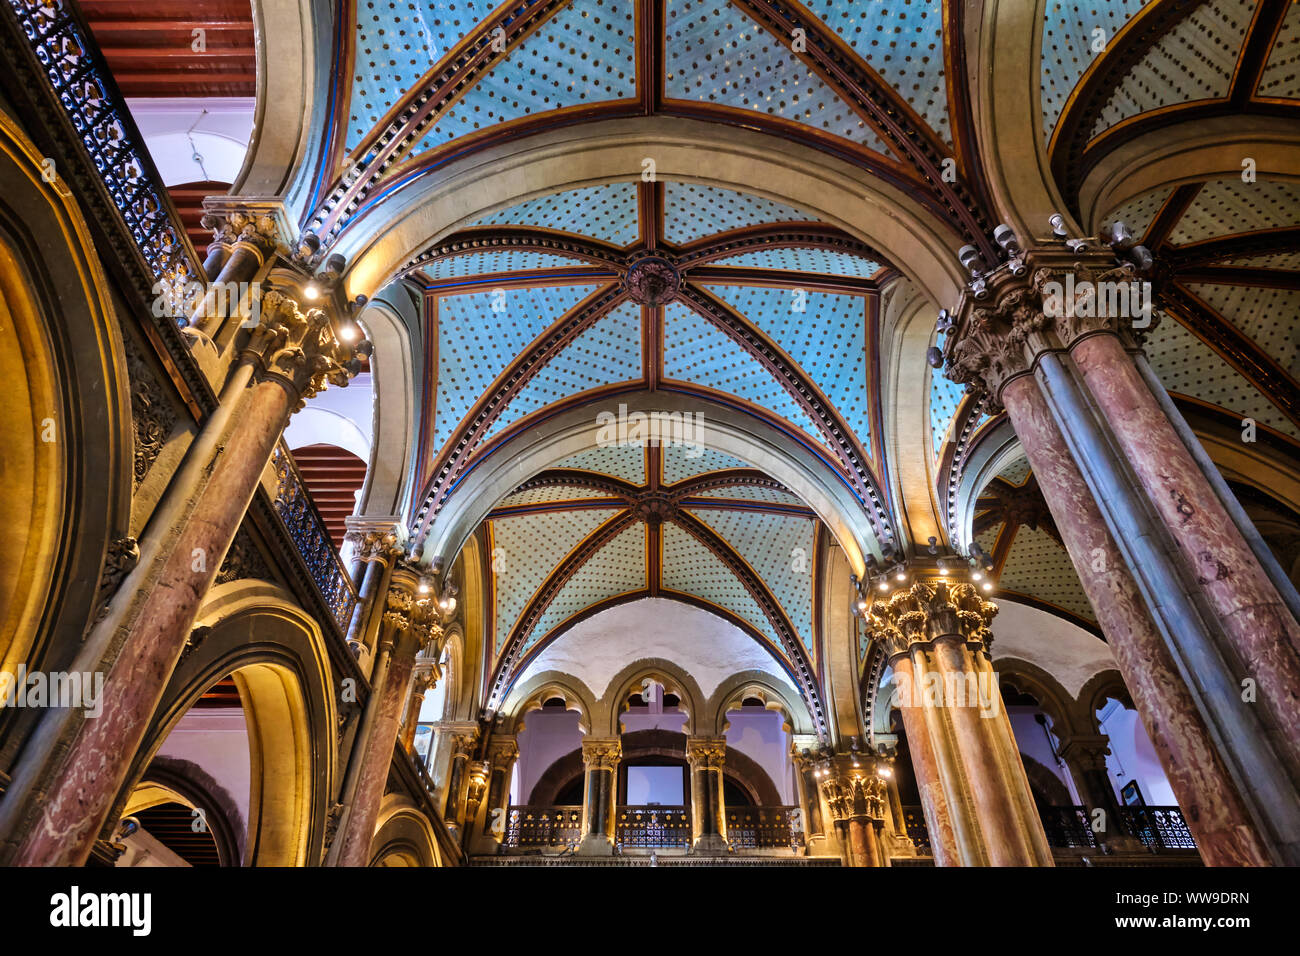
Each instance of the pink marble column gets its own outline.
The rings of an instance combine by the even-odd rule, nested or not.
[[[1105,525],[1105,521],[1034,380],[1027,376],[1012,380],[1000,395],[1124,680],[1206,865],[1266,865],[1269,858],[1229,775],[1212,744],[1209,732],[1168,650],[1146,612],[1140,593]]]
[[[1147,386],[1134,362],[1114,335],[1104,334],[1087,337],[1074,345],[1071,354],[1087,386],[1153,506],[1192,565],[1197,582],[1222,625],[1237,659],[1233,663],[1238,678],[1252,678],[1258,686],[1258,703],[1272,717],[1274,745],[1286,749],[1292,766],[1300,766],[1300,628]]]
[[[337,865],[363,867],[369,864],[371,846],[400,728],[406,692],[413,670],[419,644],[410,632],[392,628],[385,640],[393,643],[391,648],[381,648],[380,655],[389,655],[383,685],[373,691],[380,694],[373,727],[368,739],[351,807],[342,834],[338,837],[342,841]]]
[[[84,721],[50,787],[35,829],[26,837],[13,862],[17,865],[63,866],[84,864],[111,808],[188,637],[199,608],[240,525],[264,469],[298,399],[279,381],[264,381],[241,393],[237,414],[238,432],[219,449],[207,483],[194,491],[191,509],[174,533],[174,541],[136,615],[134,625],[104,682],[101,716]]]
[[[931,744],[923,710],[909,700],[900,702],[900,711],[906,736],[915,780],[920,796],[935,866],[955,866],[960,864],[956,841],[936,758]],[[899,686],[915,688],[912,659],[904,653],[891,661]]]
[[[1023,798],[1014,786],[1000,758],[1006,750],[995,737],[1004,729],[997,716],[984,714],[980,707],[961,700],[949,700],[944,709],[954,735],[956,753],[963,766],[971,801],[975,809],[989,863],[995,866],[1053,865],[1049,854],[1041,854],[1018,807]],[[979,671],[973,660],[971,651],[959,636],[945,636],[936,640],[934,654],[938,673],[943,677],[945,687],[963,688]],[[1033,822],[1041,831],[1041,824],[1035,816]]]

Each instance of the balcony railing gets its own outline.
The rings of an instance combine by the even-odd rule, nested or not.
[[[1123,808],[1121,812],[1125,829],[1149,848],[1155,850],[1194,850],[1198,848],[1178,806],[1136,806]]]
[[[922,806],[902,806],[902,813],[906,834],[919,853],[929,855],[931,847],[926,820]]]
[[[656,806],[619,806],[616,812],[616,833],[615,840],[622,848],[661,848],[688,847],[691,843],[691,827],[689,810],[682,806]]]
[[[727,839],[732,847],[739,849],[763,849],[802,846],[804,841],[803,829],[797,826],[799,808],[792,806],[771,807],[739,807],[726,809]]]
[[[187,282],[202,282],[206,280],[176,212],[138,132],[88,31],[68,0],[6,0],[57,98],[87,152],[136,245],[155,278],[169,296],[177,297]]]
[[[511,807],[508,815],[504,841],[504,846],[511,848],[565,847],[575,845],[581,841],[582,808],[578,806],[524,806]]]
[[[1095,848],[1098,842],[1091,826],[1087,808],[1082,806],[1067,806],[1046,806],[1038,808],[1049,846],[1056,848]]]
[[[1197,846],[1179,808],[1175,806],[1140,806],[1122,808],[1119,828],[1121,833],[1135,837],[1154,852],[1196,850]],[[1091,828],[1089,812],[1082,806],[1046,806],[1039,809],[1048,844],[1057,849],[1082,848],[1097,848],[1101,841]],[[931,847],[922,808],[918,806],[904,806],[902,810],[908,837],[919,852],[928,853]]]
[[[277,489],[274,501],[275,509],[284,523],[312,578],[341,632],[346,633],[357,598],[354,586],[342,563],[321,517],[307,490],[287,449],[282,445],[276,448],[272,459],[277,480]]]

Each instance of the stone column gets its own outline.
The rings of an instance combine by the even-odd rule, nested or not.
[[[1140,844],[1128,834],[1106,763],[1106,756],[1111,753],[1106,735],[1086,735],[1080,734],[1061,738],[1059,753],[1070,772],[1091,819],[1092,812],[1098,809],[1103,811],[1103,829],[1097,833],[1097,839],[1117,849],[1140,850]]]
[[[867,612],[874,639],[881,640],[891,661],[910,656],[912,668],[896,675],[900,700],[921,709],[953,830],[957,860],[962,865],[1052,866],[1052,859],[989,659],[990,623],[998,608],[981,598],[970,583],[942,580],[918,581],[885,597],[877,597]]]
[[[886,810],[885,782],[878,773],[877,759],[874,755],[838,754],[826,761],[822,768],[822,789],[837,829],[840,833],[847,865],[854,867],[879,867],[885,865],[881,845],[881,838]]]
[[[396,562],[402,554],[396,530],[390,529],[386,531],[372,531],[363,533],[356,557],[360,566],[358,595],[346,637],[349,647],[366,677],[370,680],[374,663],[372,649],[376,643],[382,613],[372,613],[375,603],[387,591]]]
[[[487,750],[490,773],[487,795],[487,810],[484,820],[483,833],[493,843],[499,845],[503,841],[508,818],[512,777],[519,754],[516,735],[493,735],[488,744]]]
[[[388,593],[374,675],[361,730],[353,752],[361,754],[354,773],[350,765],[336,852],[331,853],[333,864],[341,866],[365,866],[369,864],[370,850],[400,728],[402,711],[416,656],[421,650],[441,639],[442,631],[432,599],[417,599],[415,574],[404,570]],[[350,787],[353,791],[349,801],[347,791]]]
[[[923,708],[918,705],[912,694],[905,699],[899,696],[900,712],[908,743],[909,754],[931,845],[931,853],[936,866],[958,866],[959,858],[951,815],[945,798],[938,761],[931,742]],[[897,687],[916,687],[913,654],[921,658],[921,672],[925,673],[924,648],[918,644],[904,652],[896,654],[891,660]]]
[[[444,819],[450,826],[459,826],[463,821],[469,784],[468,765],[479,736],[479,725],[460,722],[448,728],[450,755],[444,809]]]
[[[121,640],[120,648],[105,679],[100,717],[81,721],[62,763],[44,790],[39,822],[29,828],[12,863],[23,865],[80,865],[87,858],[184,647],[201,604],[216,575],[291,414],[328,384],[345,385],[359,367],[353,348],[337,339],[330,318],[319,309],[301,313],[295,301],[279,292],[264,295],[259,326],[251,331],[222,391],[220,407],[203,426],[154,516],[149,537],[141,542],[140,562],[119,587],[119,602],[87,637],[87,653],[105,654]]]
[[[1118,526],[1134,545],[1152,545],[1150,532],[1142,530],[1133,487],[1125,485],[1098,423],[1086,412],[1088,401],[1070,382],[1062,364],[1064,345],[1053,330],[1059,322],[1066,339],[1077,335],[1073,315],[1067,323],[1050,299],[1065,284],[1073,262],[1047,255],[1032,284],[1002,275],[979,300],[967,296],[946,347],[949,376],[983,393],[987,407],[1004,406],[1022,444],[1057,527],[1205,862],[1210,865],[1246,865],[1265,862],[1269,855],[1228,760],[1218,748],[1203,705],[1189,685],[1172,649],[1197,637],[1210,640],[1188,598],[1174,584],[1165,588],[1157,605],[1142,579],[1174,582],[1179,577],[1169,554],[1153,546],[1137,566],[1113,536]],[[1043,376],[1050,365],[1056,405],[1050,403],[1033,371],[1036,362]],[[1092,487],[1099,467],[1119,483],[1102,489]],[[1130,505],[1124,521],[1116,525],[1102,512]],[[1247,725],[1228,750],[1253,739]],[[1078,412],[1067,423],[1058,422],[1058,409]],[[1086,477],[1077,456],[1087,454],[1091,469]],[[1220,694],[1216,708],[1229,700]],[[1176,619],[1186,626],[1169,627]]]
[[[237,208],[210,208],[202,218],[203,226],[214,229],[214,241],[203,266],[211,279],[210,287],[189,318],[189,328],[209,340],[214,340],[230,316],[231,292],[253,280],[284,239],[276,214],[269,209]]]
[[[806,842],[824,835],[819,789],[814,774],[814,759],[810,748],[817,745],[817,738],[811,735],[796,735],[791,744],[791,755],[796,774],[797,792]],[[805,736],[804,740],[800,741],[799,736]]]
[[[687,739],[686,754],[690,769],[691,792],[692,847],[696,851],[723,852],[727,850],[725,806],[723,792],[723,770],[726,754],[726,737],[692,736]]]
[[[578,852],[595,855],[612,855],[615,834],[617,787],[616,773],[622,755],[620,737],[586,737],[582,743],[582,754],[585,772],[582,823],[583,840]]]
[[[417,661],[411,683],[401,737],[404,749],[412,753],[413,746],[423,702],[427,692],[435,686],[440,675],[436,663],[431,660]]]

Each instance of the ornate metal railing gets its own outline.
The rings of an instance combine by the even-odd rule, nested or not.
[[[1122,808],[1121,812],[1126,830],[1149,848],[1155,850],[1196,850],[1197,845],[1178,806],[1135,806]]]
[[[582,808],[578,806],[532,806],[524,805],[511,807],[508,814],[503,845],[510,848],[549,847],[575,846],[581,839]]]
[[[919,853],[928,854],[932,851],[923,809],[921,806],[902,806],[903,821],[906,834]]]
[[[276,447],[272,460],[277,480],[277,487],[274,503],[277,512],[283,521],[313,580],[339,628],[346,633],[357,598],[354,586],[329,536],[327,529],[298,472],[291,455],[284,446]]]
[[[689,810],[682,806],[618,806],[616,814],[616,831],[615,840],[622,848],[659,848],[688,847],[691,842],[691,827]]]
[[[736,849],[760,849],[802,846],[804,841],[804,834],[799,824],[799,808],[791,806],[747,807],[729,808],[725,811],[728,842]]]
[[[158,173],[95,45],[68,0],[7,0],[23,33],[141,253],[164,293],[173,299],[184,296],[187,283],[204,282],[205,277]]]
[[[1087,807],[1064,805],[1062,806],[1039,806],[1039,812],[1049,846],[1057,848],[1095,848],[1098,842],[1090,824]]]

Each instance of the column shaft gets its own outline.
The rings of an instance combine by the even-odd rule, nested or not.
[[[613,853],[615,833],[617,788],[616,775],[621,755],[621,738],[589,738],[582,741],[582,752],[585,770],[582,827],[583,837],[580,850],[584,854],[609,855]]]
[[[1108,530],[1104,518],[1034,380],[1024,376],[1009,383],[1001,396],[1086,594],[1098,618],[1120,672],[1203,857],[1208,865],[1245,865],[1265,863],[1268,859],[1235,785],[1212,742],[1211,735],[1162,638],[1146,612],[1141,594]]]
[[[958,866],[959,858],[952,822],[944,795],[939,769],[922,708],[915,705],[915,700],[900,701],[900,710],[917,788],[921,799],[933,858],[936,866]],[[900,655],[891,662],[896,675],[903,674],[901,682],[911,687],[916,687],[911,656]]]

